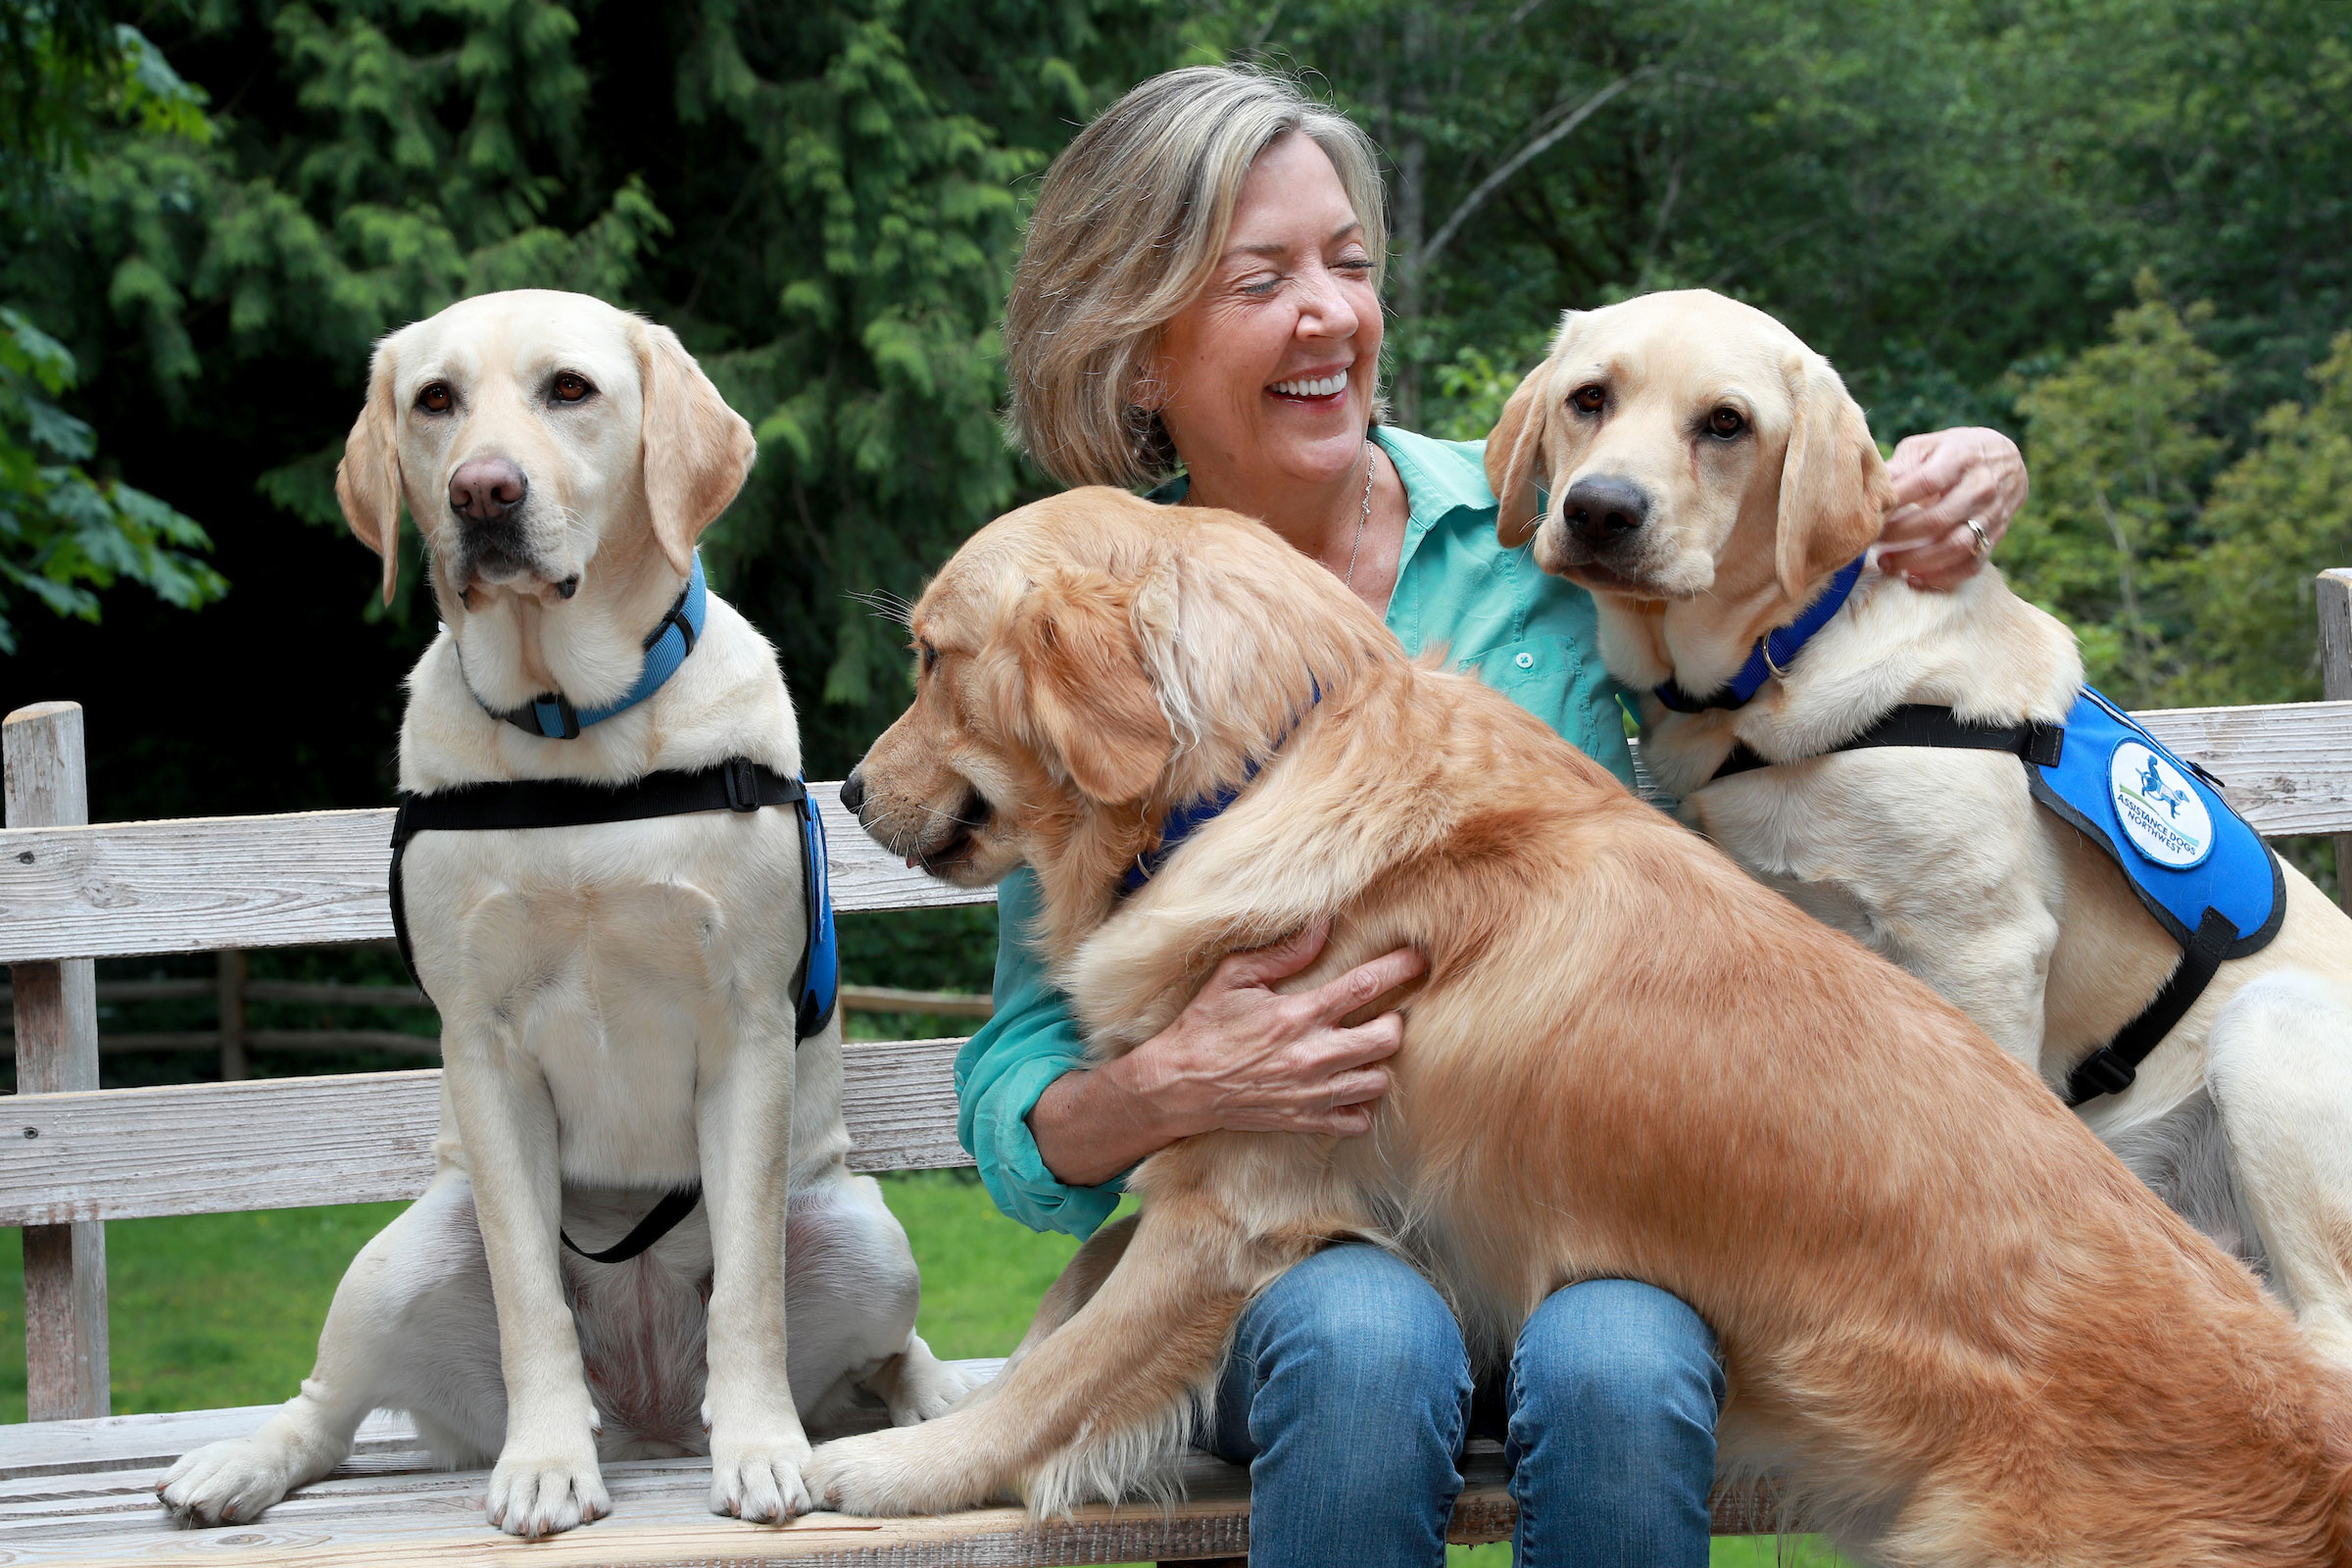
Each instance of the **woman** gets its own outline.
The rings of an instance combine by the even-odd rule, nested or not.
[[[1613,688],[1595,654],[1590,597],[1498,547],[1479,449],[1375,425],[1385,220],[1374,152],[1361,131],[1275,75],[1200,67],[1146,81],[1086,127],[1046,175],[1006,315],[1017,431],[1047,470],[1069,484],[1165,482],[1160,499],[1247,512],[1337,574],[1413,649],[1441,646],[1630,782],[1631,766]],[[1393,1254],[1361,1244],[1334,1246],[1272,1283],[1243,1314],[1206,1446],[1252,1470],[1252,1563],[1429,1564],[1441,1560],[1464,1436],[1481,1419],[1500,1427],[1512,1466],[1520,1564],[1703,1564],[1721,1376],[1707,1325],[1666,1292],[1624,1280],[1586,1281],[1552,1295],[1524,1326],[1506,1380],[1476,1389],[1458,1326],[1431,1285]],[[1402,1023],[1394,1012],[1350,1028],[1339,1020],[1422,967],[1404,949],[1295,997],[1271,989],[1315,958],[1322,929],[1226,960],[1168,1030],[1112,1063],[1089,1068],[1077,1031],[1019,936],[1035,912],[1033,880],[1023,871],[1003,885],[996,1013],[957,1059],[961,1137],[1001,1208],[1033,1226],[1089,1235],[1117,1203],[1119,1175],[1174,1140],[1217,1128],[1354,1135],[1367,1131]],[[2025,474],[2012,443],[1986,430],[1906,441],[1894,460],[1900,500],[1881,549],[1924,585],[1944,586],[1970,571],[2023,498]]]

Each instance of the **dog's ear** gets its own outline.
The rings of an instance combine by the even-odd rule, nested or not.
[[[1012,628],[1012,641],[1033,716],[1047,746],[1058,757],[1077,787],[1090,798],[1110,804],[1138,800],[1158,780],[1169,760],[1175,738],[1148,671],[1136,625],[1138,604],[1132,589],[1099,572],[1066,570],[1033,584],[1021,604]]]
[[[1808,585],[1859,556],[1879,537],[1893,491],[1862,411],[1827,361],[1809,353],[1792,357],[1787,369],[1794,416],[1785,455],[1778,499],[1775,566],[1780,585],[1792,599],[1801,597]]]
[[[346,449],[336,470],[335,493],[351,531],[381,558],[381,590],[384,603],[392,602],[399,569],[398,528],[403,497],[398,448],[398,419],[394,397],[396,357],[389,337],[374,347],[367,400],[347,438]]]
[[[750,424],[733,410],[668,328],[647,322],[640,326],[638,353],[642,393],[641,438],[644,484],[655,535],[670,566],[681,576],[690,574],[695,541],[738,494],[757,457],[757,442]]]
[[[1537,510],[1537,483],[1540,476],[1545,429],[1544,390],[1549,381],[1550,362],[1547,357],[1522,379],[1486,443],[1485,466],[1490,487],[1497,502],[1496,536],[1504,548],[1517,548],[1535,533],[1540,520]]]

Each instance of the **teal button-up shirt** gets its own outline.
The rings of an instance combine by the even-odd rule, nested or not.
[[[1372,432],[1402,479],[1410,511],[1386,622],[1410,653],[1442,648],[1452,666],[1474,671],[1630,784],[1634,775],[1615,686],[1596,652],[1594,606],[1586,591],[1539,571],[1525,550],[1505,551],[1495,537],[1496,503],[1484,477],[1483,443],[1445,442],[1382,426]],[[1005,879],[1000,890],[1000,948],[994,985],[995,1014],[964,1047],[956,1063],[960,1137],[998,1207],[1033,1228],[1088,1237],[1117,1206],[1120,1185],[1078,1189],[1059,1182],[1045,1165],[1028,1125],[1029,1112],[1055,1078],[1090,1064],[1063,997],[1047,982],[1041,962],[1023,938],[1036,913],[1034,877],[1025,867]]]

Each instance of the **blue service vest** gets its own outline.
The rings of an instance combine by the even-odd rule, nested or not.
[[[2176,757],[2134,720],[2093,689],[2085,687],[2064,720],[2063,748],[2056,762],[2028,769],[2034,797],[2103,849],[2124,872],[2143,906],[2184,949],[2190,944],[2208,908],[2221,911],[2237,935],[2220,956],[2235,959],[2260,950],[2277,935],[2284,910],[2283,874],[2270,846],[2230,807],[2209,775]]]

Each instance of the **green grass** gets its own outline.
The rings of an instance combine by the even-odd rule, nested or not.
[[[307,1372],[334,1287],[355,1251],[401,1208],[397,1203],[112,1222],[108,1228],[114,1408],[128,1413],[273,1402],[289,1396]],[[889,1201],[908,1232],[924,1280],[920,1330],[938,1353],[949,1358],[1004,1354],[1017,1342],[1042,1295],[1076,1248],[1067,1237],[1037,1235],[999,1214],[978,1183],[956,1173],[885,1177]],[[0,1421],[22,1422],[25,1414],[21,1232],[0,1228]],[[1808,1541],[1752,1538],[1716,1541],[1710,1568],[1830,1568],[1838,1561]],[[1448,1568],[1510,1568],[1510,1548],[1500,1545],[1450,1550]]]

